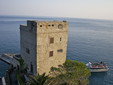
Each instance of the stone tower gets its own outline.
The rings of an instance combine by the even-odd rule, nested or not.
[[[40,74],[44,73],[44,72],[48,74],[50,70],[51,66],[56,67],[59,65],[64,63],[66,59],[67,42],[68,38],[68,25],[66,21],[29,21],[28,19],[27,24],[28,25],[20,25],[20,38],[21,52],[21,56],[24,60],[29,69],[29,73],[30,72],[34,74],[38,73]]]

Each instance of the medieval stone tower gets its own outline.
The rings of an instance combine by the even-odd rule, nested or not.
[[[49,73],[51,67],[57,67],[59,65],[64,63],[66,59],[67,42],[68,38],[68,25],[66,21],[27,21],[27,25],[20,25],[20,38],[21,52],[21,56],[24,60],[29,69],[29,73],[30,72],[34,74],[38,73],[41,74],[45,72],[48,74],[48,71]]]

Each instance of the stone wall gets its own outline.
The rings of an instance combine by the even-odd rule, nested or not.
[[[20,28],[20,39],[21,51],[21,55],[24,60],[26,64],[26,67],[27,65],[29,69],[28,70],[30,73],[31,69],[30,71],[31,67],[31,63],[33,66],[34,71],[33,69],[34,73],[33,71],[34,75],[36,72],[36,38],[35,31],[33,32],[32,30],[31,32],[29,26],[25,26],[21,25]],[[29,53],[27,52],[29,49]]]
[[[37,72],[41,74],[45,72],[48,74],[52,66],[56,67],[57,66],[64,63],[66,59],[67,44],[68,36],[68,26],[67,22],[63,21],[27,21],[27,26],[21,25],[20,28],[20,35],[21,51],[21,55],[25,61],[28,65],[28,66],[30,70],[30,65],[32,61],[34,73],[38,73]],[[26,48],[28,48],[30,52],[30,54],[28,53],[26,53]],[[50,38],[53,38],[52,43],[50,43]],[[52,56],[50,56],[50,52],[53,51]]]
[[[42,73],[44,72],[48,73],[50,69],[52,66],[55,67],[59,65],[64,63],[66,59],[67,42],[68,36],[68,27],[67,22],[62,22],[55,21],[51,22],[38,22],[37,38],[37,55],[38,53],[37,58],[37,66],[38,66],[40,67],[36,69],[40,72],[38,73]],[[53,51],[53,56],[49,57],[49,52],[52,51]],[[54,43],[50,43],[50,38],[54,38]],[[62,24],[63,27],[59,28],[58,27],[59,24]],[[62,52],[56,52],[59,50],[61,49],[64,51]]]

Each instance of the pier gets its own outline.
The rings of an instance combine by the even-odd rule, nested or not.
[[[2,54],[1,56],[0,54],[0,59],[7,63],[7,64],[11,64],[11,65],[15,66],[19,65],[18,61],[14,58],[16,57],[15,54]]]

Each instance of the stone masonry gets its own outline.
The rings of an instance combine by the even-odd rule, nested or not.
[[[44,72],[48,74],[50,70],[51,66],[56,67],[59,65],[64,63],[66,59],[67,44],[68,36],[68,25],[66,21],[29,21],[28,19],[27,24],[28,25],[20,25],[20,38],[21,52],[21,56],[24,60],[29,69],[29,73],[30,72],[34,74],[38,73],[40,74],[44,73]]]

